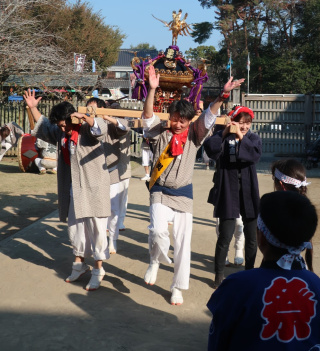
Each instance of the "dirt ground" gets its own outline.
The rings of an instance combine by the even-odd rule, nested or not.
[[[5,157],[0,164],[0,182],[1,186],[0,201],[1,206],[0,211],[0,241],[47,215],[57,209],[57,177],[53,174],[40,175],[35,173],[23,173],[19,170],[17,157]],[[308,180],[312,182],[308,189],[308,196],[317,208],[320,216],[320,168],[307,171]],[[262,162],[257,166],[258,174],[270,174],[270,162]],[[133,174],[143,174],[138,158],[132,160]],[[261,195],[268,191],[273,191],[270,186],[266,191],[264,182],[259,181]],[[205,169],[202,163],[196,163],[196,169]],[[319,227],[316,237],[320,237],[320,229]],[[209,179],[212,171],[207,173]],[[267,177],[267,184],[270,185],[270,181]]]
[[[57,209],[57,177],[53,174],[49,174],[41,175],[33,173],[25,173],[21,172],[18,166],[18,159],[15,157],[7,157],[5,156],[0,164],[0,182],[1,186],[0,201],[1,205],[0,212],[0,241],[43,217]]]
[[[173,273],[173,265],[163,264],[160,268],[155,286],[145,286],[143,279],[148,263],[148,191],[140,178],[144,173],[139,163],[133,162],[133,175],[130,181],[128,210],[125,222],[126,230],[120,233],[117,253],[104,263],[106,274],[99,290],[95,292],[87,292],[84,288],[90,277],[88,273],[72,284],[67,284],[63,281],[70,273],[73,257],[65,223],[60,223],[57,216],[56,176],[50,174],[42,175],[20,172],[15,158],[5,157],[0,164],[1,203],[0,216],[0,281],[0,309],[1,351],[58,350],[83,350],[94,349],[122,351],[140,350],[193,351],[206,349],[208,332],[211,316],[205,305],[213,292],[215,233],[215,221],[212,217],[213,207],[205,202],[212,183],[213,170],[205,170],[204,164],[196,163],[194,173],[194,212],[191,265],[190,289],[184,293],[184,305],[171,307],[169,291]],[[307,172],[310,181],[309,196],[317,208],[320,216],[320,171],[316,169]],[[260,163],[258,167],[258,176],[261,195],[274,189],[269,171],[270,163]],[[320,227],[314,239],[314,264],[316,274],[320,275]],[[244,269],[232,265],[225,270],[226,275]],[[233,242],[230,248],[230,261],[234,262]],[[258,253],[255,267],[259,266],[262,254]],[[170,256],[174,253],[171,247]]]

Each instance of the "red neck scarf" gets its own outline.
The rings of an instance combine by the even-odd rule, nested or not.
[[[69,144],[69,140],[73,142],[75,145],[78,142],[79,130],[81,126],[81,124],[77,124],[79,125],[74,125],[73,127],[71,136],[65,134],[64,140],[64,144],[61,149],[62,149],[63,158],[66,164],[70,165],[70,155]]]
[[[179,134],[173,134],[171,141],[170,151],[172,156],[177,156],[182,154],[184,149],[183,148],[186,142],[188,136],[189,128],[189,126],[185,131]]]

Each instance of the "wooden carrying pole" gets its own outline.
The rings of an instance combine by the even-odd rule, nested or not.
[[[26,108],[28,116],[30,126],[30,130],[33,130],[34,128],[34,118],[32,113],[29,107],[27,106]]]
[[[114,117],[126,118],[132,118],[135,120],[130,120],[128,124],[130,128],[142,128],[142,123],[141,119],[142,115],[142,111],[140,110],[119,109],[101,108],[93,108],[89,106],[88,107],[82,106],[78,106],[78,113],[88,113],[92,116],[101,116],[106,115]],[[163,121],[164,127],[170,128],[169,113],[157,113],[157,116]],[[77,125],[77,117],[71,121]]]
[[[89,113],[93,117],[98,116],[102,117],[104,115],[108,115],[114,117],[118,117],[123,118],[127,117],[137,119],[129,122],[129,127],[134,128],[142,127],[141,121],[142,111],[138,110],[121,109],[99,108],[94,108],[82,106],[78,106],[78,113]],[[158,113],[157,111],[156,115],[163,121],[165,127],[170,127],[169,113]],[[225,116],[220,116],[222,117],[217,117],[215,124],[226,125],[228,120]],[[231,126],[230,131],[231,133],[235,133],[236,129]],[[73,123],[77,124],[79,122],[78,118],[73,119]],[[193,121],[199,117],[196,115]]]
[[[227,125],[230,121],[230,117],[226,116],[220,116],[222,117],[217,117],[216,120],[215,124],[218,125]],[[231,125],[230,128],[230,133],[236,133],[236,127],[235,125]]]
[[[124,117],[135,118],[141,118],[142,114],[142,110],[117,109],[102,108],[90,109],[89,109],[85,106],[82,106],[78,107],[78,112],[81,113],[87,113],[92,114],[96,116],[100,116],[107,115],[115,117],[119,117],[126,118]],[[157,116],[162,120],[168,120],[169,118],[169,114],[167,113],[156,113]]]

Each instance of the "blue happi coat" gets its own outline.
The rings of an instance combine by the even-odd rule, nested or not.
[[[273,262],[263,262],[261,267],[229,275],[212,295],[207,305],[213,316],[209,332],[208,351],[263,351],[278,350],[289,351],[293,350],[320,351],[320,280],[317,275],[304,269],[283,270]]]

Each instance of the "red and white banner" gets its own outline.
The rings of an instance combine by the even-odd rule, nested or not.
[[[80,54],[74,53],[74,68],[75,72],[83,72],[85,61],[86,55],[84,54]]]

